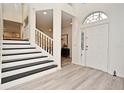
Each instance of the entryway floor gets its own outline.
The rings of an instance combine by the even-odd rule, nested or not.
[[[70,64],[65,66],[60,70],[58,71],[42,77],[31,81],[23,84],[21,84],[17,86],[9,88],[11,90],[55,90],[64,89],[71,90],[75,89],[86,90],[101,90],[99,89],[106,90],[123,90],[124,88],[124,78],[114,77],[111,75],[107,73],[103,72],[99,70],[94,69],[73,64]]]
[[[63,68],[65,66],[71,64],[72,59],[69,57],[62,57],[61,60],[62,64],[61,62]]]

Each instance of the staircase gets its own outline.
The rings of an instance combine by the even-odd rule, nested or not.
[[[1,81],[2,85],[2,88],[5,89],[9,87],[14,86],[18,84],[20,84],[28,81],[42,76],[55,71],[57,70],[57,66],[54,61],[53,58],[46,54],[44,52],[37,48],[32,46],[29,41],[25,40],[3,40],[2,58],[2,77]]]

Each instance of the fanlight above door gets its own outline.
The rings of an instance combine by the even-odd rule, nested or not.
[[[83,24],[87,24],[99,21],[103,20],[108,19],[108,17],[104,12],[98,11],[99,12],[94,12],[87,16],[84,21]]]

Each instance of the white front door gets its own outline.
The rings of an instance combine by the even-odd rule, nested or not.
[[[85,28],[84,32],[85,30],[85,60],[86,66],[101,70],[107,72],[107,65],[108,51],[107,53],[108,47],[108,24],[102,24],[104,25],[99,25],[91,27],[89,27]]]

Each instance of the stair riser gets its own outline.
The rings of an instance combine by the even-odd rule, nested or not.
[[[2,68],[5,68],[15,66],[27,64],[41,61],[48,60],[50,59],[47,57],[44,58],[32,59],[28,60],[15,62],[13,63],[14,62],[3,64],[2,63]]]
[[[40,53],[30,53],[28,52],[33,52],[42,51],[38,49],[36,49],[30,45],[29,41],[22,41],[8,40],[4,40],[3,43],[4,43],[3,48],[2,54],[14,54],[14,55],[6,55],[2,56],[2,60],[4,61],[2,65],[2,69],[3,71],[1,75],[2,79],[2,84],[2,88],[5,89],[15,85],[23,83],[27,81],[29,81],[36,78],[40,77],[57,70],[56,64],[53,60],[52,62],[53,57],[50,56],[44,52]],[[16,54],[16,56],[14,53],[28,53],[26,54]],[[16,49],[18,48],[29,48],[27,49]],[[38,64],[31,64],[29,63],[34,63],[35,62]],[[12,48],[17,48],[15,49],[10,49]],[[15,62],[14,59],[17,59]],[[5,48],[9,48],[8,50]],[[28,59],[31,58],[33,59]],[[27,64],[29,65],[24,65]],[[21,65],[23,66],[18,66]],[[16,66],[18,67],[13,67]],[[30,49],[31,48],[33,49]],[[7,63],[4,63],[5,62]],[[8,68],[9,67],[11,68]]]
[[[30,45],[3,45],[4,48],[19,48],[30,47]]]
[[[2,68],[2,73],[3,73],[16,70],[20,69],[34,66],[48,63],[53,62],[55,61],[51,60],[43,60],[45,61],[41,61],[28,64],[20,65],[6,68]]]
[[[23,53],[30,52],[39,51],[35,49],[22,49],[20,50],[5,50],[1,51],[4,53],[2,54],[6,54],[19,53]]]
[[[38,53],[34,54],[28,54],[22,55],[18,55],[14,56],[16,55],[8,56],[3,56],[2,60],[11,60],[15,59],[28,58],[40,56],[44,56],[43,55],[42,53]]]
[[[29,41],[21,41],[9,40],[3,40],[3,43],[29,43]]]
[[[6,89],[12,87],[23,83],[26,82],[30,81],[34,79],[39,78],[46,75],[54,72],[57,71],[57,68],[53,68],[39,73],[38,73],[25,77],[12,81],[4,84],[2,84],[2,89]]]
[[[49,66],[55,64],[54,62],[50,62],[52,63],[48,63],[34,66],[24,68],[16,70],[6,72],[2,73],[2,78],[10,76],[24,72],[30,71],[33,70],[44,67]]]
[[[15,56],[13,55],[17,56],[15,55],[21,55],[32,54],[41,53],[41,51],[36,51],[38,52],[31,52],[23,53],[19,53],[7,54],[2,54],[2,56]]]

